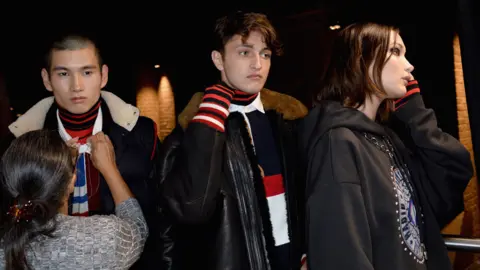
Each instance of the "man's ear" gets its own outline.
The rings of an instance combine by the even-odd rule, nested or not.
[[[219,51],[213,50],[211,54],[211,58],[215,66],[219,71],[223,71],[224,68],[223,63],[223,58],[222,54]]]
[[[101,69],[102,73],[101,82],[101,89],[103,89],[106,85],[108,81],[108,74],[109,70],[107,65],[105,64],[103,64]]]
[[[44,67],[41,71],[41,75],[43,83],[45,87],[48,91],[52,92],[52,86],[50,81],[50,77],[48,72]]]

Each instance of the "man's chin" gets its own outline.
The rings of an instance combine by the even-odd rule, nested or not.
[[[255,94],[259,93],[261,90],[262,89],[256,89],[254,90],[249,90],[243,91],[243,92],[254,95]]]
[[[263,83],[261,87],[257,85],[258,86],[252,87],[250,87],[242,91],[250,94],[256,94],[260,92],[263,88]]]

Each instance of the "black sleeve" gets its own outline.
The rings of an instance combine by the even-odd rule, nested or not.
[[[139,266],[143,269],[171,269],[172,265],[173,249],[172,221],[166,213],[166,206],[160,196],[160,178],[158,170],[162,161],[162,156],[160,151],[162,148],[162,144],[157,135],[157,127],[155,122],[149,118],[145,117],[140,117],[136,126],[142,131],[136,133],[143,146],[145,154],[148,154],[151,164],[151,169],[146,183],[147,183],[150,200],[149,201],[152,205],[143,209],[146,221],[149,227],[149,236],[145,245],[141,260],[142,264]]]
[[[424,177],[427,181],[422,181],[422,187],[438,221],[441,227],[445,226],[459,214],[464,210],[463,193],[467,185],[473,174],[473,167],[469,152],[457,139],[442,131],[438,126],[434,111],[425,107],[422,97],[418,91],[402,100],[402,106],[395,111],[394,115],[404,123],[414,147],[410,149],[419,163],[425,173]],[[411,84],[413,92],[418,85]]]
[[[316,145],[314,149],[309,150],[307,177],[307,203],[306,208],[307,248],[307,265],[309,269],[367,270],[373,270],[372,259],[372,245],[367,213],[355,159],[355,149],[354,142],[356,138],[352,132],[346,129],[335,129],[324,135]]]
[[[181,139],[180,143],[177,147],[175,156],[171,163],[171,168],[168,172],[162,185],[162,195],[165,199],[173,215],[181,222],[192,224],[206,222],[215,211],[216,201],[219,193],[222,176],[223,153],[225,138],[225,133],[221,132],[201,123],[190,123]]]

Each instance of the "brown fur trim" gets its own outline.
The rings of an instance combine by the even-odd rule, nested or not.
[[[307,115],[308,111],[305,105],[295,98],[291,96],[277,92],[264,88],[261,92],[261,100],[263,104],[265,111],[270,110],[274,110],[283,115],[285,120],[293,120],[297,119],[302,118]],[[178,119],[180,126],[185,130],[188,124],[197,112],[203,97],[203,92],[196,92],[193,96],[183,111],[179,114]]]

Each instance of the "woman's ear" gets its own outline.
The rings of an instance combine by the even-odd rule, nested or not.
[[[74,191],[75,183],[77,178],[76,173],[77,172],[74,172],[70,183],[69,184],[68,189],[68,193],[69,195],[73,193]]]

